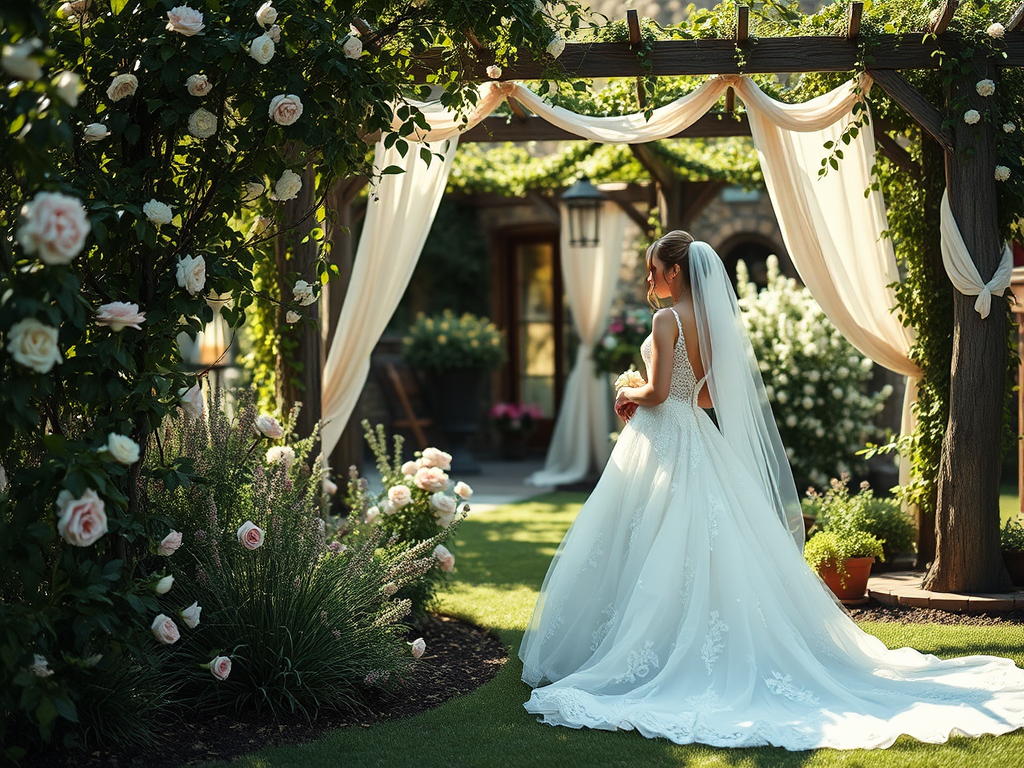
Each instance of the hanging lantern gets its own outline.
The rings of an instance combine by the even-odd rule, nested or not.
[[[560,197],[567,209],[570,233],[570,246],[592,247],[599,245],[599,237],[601,209],[606,196],[584,175]]]

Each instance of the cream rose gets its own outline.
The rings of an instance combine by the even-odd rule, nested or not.
[[[566,43],[561,37],[556,35],[548,44],[545,51],[552,57],[557,59],[564,51]]]
[[[247,550],[254,550],[259,548],[264,543],[264,531],[260,528],[250,521],[246,521],[237,531],[237,537],[240,544]]]
[[[290,470],[296,459],[295,450],[289,446],[274,446],[267,451],[266,458],[267,462],[273,464],[279,463],[284,465],[286,471]]]
[[[1005,33],[1004,27],[1001,23],[995,22],[986,29],[986,33],[991,37],[996,39],[1003,38]]]
[[[307,306],[316,302],[317,298],[313,290],[313,286],[304,280],[297,280],[293,288],[293,299],[302,306]]]
[[[420,467],[414,476],[414,481],[417,486],[422,489],[431,492],[438,492],[446,490],[448,486],[448,477],[441,468],[433,467]]]
[[[388,494],[388,498],[392,505],[397,509],[406,506],[413,501],[411,491],[406,485],[396,485],[389,489]]]
[[[133,96],[136,92],[138,85],[138,80],[136,76],[131,74],[121,74],[114,77],[106,92],[109,99],[114,102]]]
[[[964,122],[970,125],[978,123],[980,119],[980,113],[976,110],[972,109],[965,112],[963,118]]]
[[[42,47],[41,41],[36,37],[13,44],[5,45],[0,53],[0,66],[15,78],[22,80],[37,80],[43,77],[42,67],[31,57]]]
[[[411,644],[411,652],[414,658],[418,659],[424,654],[426,647],[425,640],[421,637],[414,640]]]
[[[275,53],[275,43],[266,33],[253,39],[250,44],[250,56],[262,65],[266,65],[273,57]]]
[[[415,475],[420,468],[419,463],[414,461],[408,461],[403,464],[401,470],[403,474],[407,476],[411,476]]]
[[[1002,165],[996,165],[994,173],[994,178],[998,181],[1003,182],[1008,180],[1011,174],[1010,168]]]
[[[178,6],[167,12],[168,22],[165,29],[190,37],[200,33],[204,28],[203,13],[186,6]]]
[[[203,108],[198,108],[189,116],[188,123],[188,129],[191,135],[200,139],[206,139],[211,137],[216,133],[218,123],[217,118],[214,114]]]
[[[101,123],[93,123],[85,126],[83,130],[83,138],[86,142],[93,143],[100,141],[110,135],[110,131]]]
[[[300,321],[302,316],[297,312],[292,310],[288,310],[286,314],[286,324],[294,324]]]
[[[342,45],[342,51],[345,56],[351,59],[357,59],[361,57],[363,52],[363,48],[361,40],[356,36],[349,35],[344,41]]]
[[[366,512],[364,518],[366,523],[369,524],[373,523],[380,515],[380,509],[376,506],[371,506]]]
[[[437,511],[447,515],[454,515],[457,505],[456,499],[444,493],[439,492],[433,494],[430,498],[430,505]]]
[[[169,575],[158,580],[154,587],[155,592],[158,594],[166,594],[172,588],[174,581],[173,575]]]
[[[120,332],[127,326],[141,331],[141,323],[145,322],[145,313],[139,311],[139,307],[136,303],[112,302],[98,307],[95,316],[96,325],[109,327],[115,332]]]
[[[193,96],[200,97],[206,96],[212,89],[212,85],[205,74],[193,74],[186,79],[186,87],[189,94]]]
[[[203,290],[206,280],[206,266],[204,257],[200,255],[195,257],[189,256],[182,257],[178,262],[176,270],[176,276],[177,284],[188,291],[191,295],[195,296]]]
[[[438,544],[433,551],[434,556],[439,562],[441,570],[445,572],[449,572],[453,571],[455,559],[453,554],[443,545]]]
[[[34,676],[47,678],[55,673],[48,666],[48,660],[43,656],[39,654],[34,654],[33,660],[33,664],[29,666],[29,670]]]
[[[260,415],[255,419],[254,428],[258,433],[270,439],[277,439],[282,438],[284,433],[283,428],[276,418],[270,415]]]
[[[72,493],[65,489],[57,496],[58,518],[57,529],[60,536],[71,546],[86,547],[93,544],[107,532],[107,519],[103,500],[91,489],[86,489],[81,498],[75,499]]]
[[[269,106],[269,115],[276,123],[285,126],[293,125],[301,116],[303,112],[303,106],[299,96],[292,94],[279,94],[272,99]]]
[[[138,461],[140,457],[140,448],[139,444],[129,437],[115,433],[109,433],[106,449],[111,457],[121,464],[130,465]]]
[[[227,679],[231,670],[231,658],[224,656],[217,656],[209,662],[209,668],[211,673],[219,682]]]
[[[502,74],[502,70],[500,66],[496,65],[491,65],[486,68],[486,75],[492,79],[496,79],[500,78]]]
[[[14,324],[7,334],[7,348],[14,361],[41,374],[47,374],[54,365],[63,362],[58,343],[58,330],[42,323],[34,318],[26,318]]]
[[[274,25],[278,16],[278,11],[272,6],[272,2],[269,1],[260,6],[256,13],[256,19],[260,26],[265,29],[269,26]]]
[[[84,205],[78,198],[55,192],[39,192],[21,207],[22,222],[15,235],[26,254],[37,255],[46,265],[67,265],[81,252],[90,229],[90,225]]]
[[[460,481],[454,488],[454,493],[463,499],[469,500],[473,494],[472,488],[467,484]]]
[[[169,645],[175,643],[180,637],[180,633],[177,626],[171,618],[163,614],[159,614],[155,618],[151,626],[151,631],[155,637],[160,643]]]
[[[295,199],[302,187],[302,180],[300,175],[290,170],[285,170],[275,185],[274,191],[270,196],[271,199],[277,201],[285,201]]]
[[[149,221],[155,225],[158,229],[162,226],[171,222],[173,218],[173,214],[171,205],[152,199],[143,205],[143,212]]]
[[[76,107],[78,103],[78,98],[81,87],[81,77],[73,72],[67,71],[63,71],[54,78],[53,83],[57,91],[58,97],[72,107]]]
[[[993,95],[996,89],[994,81],[990,79],[982,79],[976,83],[976,90],[979,95],[986,97]]]
[[[183,537],[181,532],[171,530],[169,534],[162,539],[157,548],[157,554],[161,556],[170,556],[180,548]]]
[[[179,615],[188,627],[194,629],[199,625],[202,608],[199,606],[197,601],[186,608],[179,612]]]
[[[246,183],[244,189],[244,194],[242,200],[243,203],[250,202],[259,198],[266,192],[266,186],[261,180],[255,180]]]
[[[197,383],[189,388],[182,388],[179,390],[180,404],[186,416],[190,418],[203,418],[205,415],[205,404],[202,391],[199,384]]]
[[[1016,124],[1013,122],[1008,122],[1003,124],[1002,128],[1005,133],[1013,133],[1016,129]]]
[[[449,454],[434,447],[428,447],[423,452],[420,460],[421,466],[430,467],[436,467],[445,470],[450,470],[452,458],[451,454]]]

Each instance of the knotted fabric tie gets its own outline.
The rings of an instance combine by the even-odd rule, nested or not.
[[[1001,296],[1010,285],[1013,266],[1012,252],[1009,245],[1005,244],[1001,261],[993,276],[987,283],[983,282],[963,239],[948,201],[948,191],[944,191],[941,203],[940,218],[941,248],[943,263],[950,280],[956,289],[966,295],[976,295],[975,309],[984,319],[990,314],[992,295]]]

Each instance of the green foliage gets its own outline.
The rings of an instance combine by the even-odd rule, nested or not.
[[[643,362],[639,355],[639,347],[651,332],[652,315],[649,309],[628,310],[621,315],[612,317],[609,322],[608,328],[601,340],[595,347],[592,355],[594,363],[598,370],[617,374],[621,373],[632,365]]]
[[[1003,551],[1024,553],[1024,524],[1022,524],[1022,516],[1018,515],[1017,518],[1010,518],[1005,521],[1001,531],[1001,544]]]
[[[885,560],[882,544],[877,538],[863,531],[834,530],[836,531],[823,531],[810,538],[804,546],[804,557],[809,566],[817,571],[824,567],[835,568],[844,587],[848,572],[845,566],[845,561],[852,558],[873,557]]]
[[[492,370],[500,366],[505,360],[505,351],[501,332],[486,318],[479,318],[469,313],[458,316],[446,308],[439,316],[428,317],[420,312],[403,341],[403,354],[406,361],[413,368],[438,372],[454,369],[475,369]]]
[[[858,493],[851,495],[848,488],[849,476],[844,474],[838,479],[832,479],[824,495],[812,490],[803,502],[804,513],[815,517],[815,531],[846,532],[857,531],[870,534],[881,542],[887,559],[895,555],[914,551],[917,530],[913,518],[902,510],[897,500],[889,498],[875,498],[874,493],[867,482],[862,482]]]

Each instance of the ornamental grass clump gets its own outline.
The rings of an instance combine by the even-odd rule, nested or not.
[[[441,315],[429,317],[420,312],[403,340],[403,356],[411,368],[441,373],[452,369],[470,369],[495,370],[505,361],[505,351],[502,334],[490,320],[467,313],[457,316],[449,309],[445,309]]]
[[[860,354],[837,330],[805,287],[780,273],[778,259],[773,255],[767,258],[767,287],[759,292],[742,260],[737,263],[737,292],[741,314],[764,380],[768,397],[797,480],[824,486],[829,477],[848,470],[849,463],[867,440],[882,433],[872,422],[893,390],[888,384],[875,394],[866,394],[874,362]]]
[[[328,543],[321,507],[323,488],[321,462],[311,456],[317,435],[297,441],[291,437],[297,410],[283,425],[271,417],[258,415],[250,394],[241,394],[236,417],[228,418],[220,406],[211,408],[209,421],[199,418],[168,422],[160,433],[163,453],[185,457],[203,481],[185,484],[171,490],[151,482],[146,495],[148,517],[162,520],[182,536],[180,546],[168,562],[174,588],[160,598],[164,617],[177,624],[182,639],[168,641],[168,666],[181,686],[183,701],[200,710],[262,710],[274,714],[301,712],[311,717],[321,708],[358,708],[361,693],[371,685],[385,684],[402,676],[413,662],[401,622],[410,610],[410,601],[395,596],[389,585],[400,587],[419,577],[430,564],[430,554],[408,546],[385,559],[377,556],[386,532],[378,531],[350,544]]]

